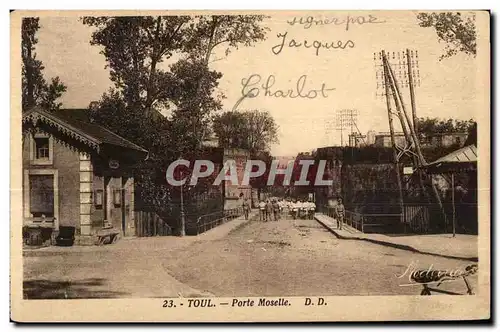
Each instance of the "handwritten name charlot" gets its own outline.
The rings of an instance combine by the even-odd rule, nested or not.
[[[321,88],[317,89],[306,89],[307,75],[303,75],[299,77],[294,88],[290,89],[279,89],[273,88],[276,80],[275,75],[269,75],[263,84],[260,84],[262,77],[258,74],[252,74],[247,78],[243,78],[241,82],[242,86],[242,98],[257,98],[263,91],[263,96],[267,97],[282,98],[297,98],[314,99],[318,97],[328,98],[327,92],[335,90],[335,88],[327,88],[326,83],[322,83]]]

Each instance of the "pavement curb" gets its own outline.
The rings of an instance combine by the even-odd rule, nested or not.
[[[359,240],[394,248],[409,251],[416,253],[446,258],[461,260],[467,261],[478,262],[478,257],[465,257],[441,254],[433,252],[425,251],[420,250],[408,245],[404,245],[396,243],[385,241],[368,238],[355,236],[346,236],[339,234],[338,230],[328,225],[315,215],[314,219],[337,237],[337,238],[345,240]]]

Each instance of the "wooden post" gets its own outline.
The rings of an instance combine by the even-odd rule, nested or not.
[[[415,97],[414,92],[413,78],[411,61],[409,49],[406,49],[407,64],[410,94],[413,122],[413,126],[415,133],[418,138],[418,119],[416,113]]]
[[[456,233],[456,224],[455,205],[455,190],[454,177],[454,173],[451,173],[451,184],[452,204],[452,223],[453,233],[453,237],[455,237]]]
[[[388,113],[389,125],[391,137],[391,141],[393,149],[393,155],[397,178],[399,198],[399,202],[401,213],[403,210],[404,204],[403,199],[403,195],[401,177],[399,164],[396,147],[396,143],[394,133],[394,129],[392,115],[392,111],[390,101],[389,93],[390,89],[389,84],[389,70],[387,61],[385,51],[382,51],[382,60],[384,72],[385,89],[386,99],[386,104]],[[401,216],[401,222],[404,223],[404,221]],[[362,230],[364,225],[364,220],[362,223]]]
[[[395,90],[394,98],[399,98],[402,111],[407,122],[409,126],[410,132],[410,136],[413,141],[420,163],[424,166],[426,162],[421,151],[419,141],[416,135],[406,110],[402,96],[400,92],[399,85],[396,79],[392,70],[387,61],[386,60],[386,64],[388,69],[389,77],[393,91]]]
[[[393,71],[389,65],[387,60],[385,60],[388,73],[388,79],[390,79],[391,86],[399,99],[400,99],[401,108],[408,123],[410,128],[411,136],[413,140],[419,161],[421,166],[425,166],[427,164],[425,159],[421,151],[419,141],[412,126],[403,101],[402,96],[400,92],[399,87],[394,75]],[[442,213],[445,222],[447,222],[446,214],[443,208],[442,202],[436,187],[432,182],[432,177],[431,179],[431,185],[435,199]],[[383,53],[383,57],[385,58],[385,53]]]

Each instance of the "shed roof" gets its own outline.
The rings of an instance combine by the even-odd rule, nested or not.
[[[477,167],[477,147],[474,145],[469,145],[454,151],[448,154],[425,166],[425,168],[433,173],[448,172],[464,170],[475,170]]]

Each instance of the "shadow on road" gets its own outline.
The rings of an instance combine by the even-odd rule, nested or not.
[[[77,281],[56,281],[39,279],[26,281],[23,282],[23,291],[24,299],[63,299],[86,298],[113,298],[126,295],[128,293],[122,292],[109,291],[100,289],[91,289],[97,287],[101,287],[106,285],[106,279],[100,278],[90,278]]]

